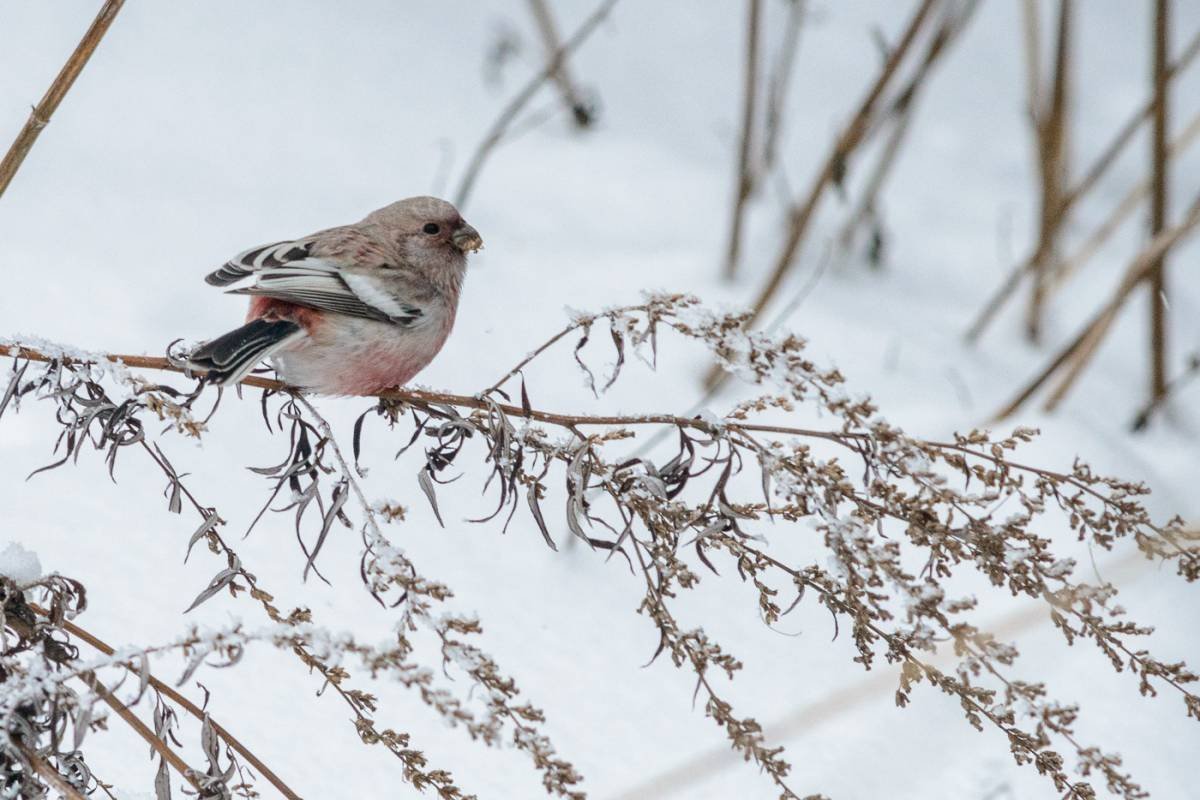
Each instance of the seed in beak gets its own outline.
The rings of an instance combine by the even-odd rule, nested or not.
[[[484,246],[482,239],[478,232],[471,226],[464,222],[454,231],[450,238],[452,243],[459,249],[464,252],[471,251],[476,252]]]

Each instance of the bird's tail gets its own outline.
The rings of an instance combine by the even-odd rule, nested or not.
[[[187,365],[195,370],[207,373],[206,378],[217,385],[237,383],[262,360],[291,341],[305,334],[300,325],[286,320],[266,320],[261,318],[252,320],[241,327],[203,344],[187,357]]]

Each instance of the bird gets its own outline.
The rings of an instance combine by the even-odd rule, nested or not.
[[[265,359],[269,358],[283,383],[303,391],[326,395],[369,396],[406,384],[438,355],[454,324],[469,254],[482,248],[482,238],[451,203],[431,196],[404,198],[372,212],[357,223],[326,229],[308,236],[261,245],[238,254],[205,278],[207,283],[221,288],[253,280],[227,293],[251,296],[249,311],[243,326],[201,344],[184,357],[184,366],[218,386],[236,384]]]

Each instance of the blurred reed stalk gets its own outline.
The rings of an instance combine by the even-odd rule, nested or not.
[[[1028,70],[1029,112],[1034,131],[1037,165],[1040,182],[1038,242],[1033,260],[1034,283],[1026,319],[1026,337],[1033,342],[1040,342],[1049,277],[1058,260],[1058,240],[1064,218],[1062,196],[1068,175],[1068,110],[1070,85],[1073,0],[1059,0],[1058,20],[1055,44],[1054,67],[1048,91],[1042,87],[1043,80],[1040,71],[1040,24],[1035,0],[1024,0],[1026,62]]]
[[[758,293],[745,326],[749,328],[759,321],[767,306],[774,298],[792,269],[819,204],[830,186],[842,186],[852,157],[878,127],[879,106],[918,37],[926,29],[934,10],[940,6],[939,0],[919,0],[908,20],[897,42],[887,53],[883,64],[849,121],[835,138],[829,151],[803,199],[793,199],[788,210],[786,233],[772,271]],[[704,384],[711,392],[727,378],[727,373],[715,364],[707,373]]]
[[[454,198],[454,204],[460,208],[465,207],[480,172],[488,157],[504,138],[511,125],[545,83],[559,73],[569,57],[595,30],[611,11],[619,0],[604,0],[585,20],[570,37],[549,55],[545,67],[531,78],[525,85],[503,108],[475,150],[462,177]]]
[[[558,87],[563,102],[569,112],[576,127],[583,129],[589,127],[594,121],[594,112],[584,93],[580,91],[571,76],[568,64],[563,60],[550,76]],[[562,46],[559,32],[551,10],[546,0],[528,0],[542,40],[547,58],[552,59]]]
[[[1106,304],[1097,312],[1076,337],[1053,358],[1050,364],[992,419],[996,421],[1009,417],[1017,410],[1050,379],[1064,369],[1066,373],[1043,407],[1048,411],[1054,411],[1096,351],[1131,292],[1147,279],[1156,265],[1169,250],[1200,227],[1200,193],[1191,203],[1182,221],[1176,225],[1165,229],[1152,239],[1132,261],[1122,281]]]
[[[39,103],[32,109],[29,117],[0,164],[0,198],[4,194],[29,152],[96,49],[123,5],[124,0],[107,0]]]
[[[1152,94],[1126,122],[1076,183],[1062,195],[1059,214],[1064,215],[1073,208],[1077,202],[1091,191],[1134,138],[1143,123],[1152,118],[1155,107],[1155,99]],[[985,304],[965,333],[965,340],[969,343],[975,343],[1005,303],[1016,291],[1025,277],[1033,272],[1035,258],[1038,254],[1036,249],[1012,270],[1001,285]],[[1171,81],[1191,65],[1200,53],[1200,32],[1196,32],[1180,55],[1167,69],[1166,80]],[[1145,197],[1145,190],[1139,197]],[[1181,149],[1186,145],[1178,144]]]
[[[1160,234],[1167,225],[1169,165],[1170,155],[1168,145],[1169,111],[1169,83],[1167,69],[1169,54],[1170,14],[1170,0],[1155,0],[1154,39],[1152,62],[1152,75],[1155,106],[1151,147],[1152,173],[1152,184],[1150,218],[1150,234],[1152,238]],[[1168,393],[1166,308],[1167,302],[1166,257],[1166,252],[1156,260],[1149,273],[1151,322],[1150,351],[1151,370],[1150,393],[1151,401],[1161,401]]]
[[[1152,61],[1152,95],[1145,114],[1152,120],[1150,174],[1147,180],[1133,189],[1110,219],[1103,224],[1081,250],[1080,257],[1086,258],[1098,248],[1092,243],[1106,237],[1132,207],[1134,200],[1148,193],[1151,200],[1149,227],[1150,241],[1135,258],[1110,299],[1032,381],[1023,388],[994,418],[999,420],[1010,416],[1053,378],[1059,379],[1042,407],[1051,412],[1059,406],[1093,358],[1131,293],[1144,283],[1149,286],[1151,307],[1149,401],[1134,422],[1134,429],[1144,428],[1151,414],[1162,405],[1173,385],[1167,375],[1167,356],[1165,260],[1171,249],[1200,228],[1200,194],[1195,198],[1178,224],[1170,226],[1167,219],[1167,196],[1170,161],[1174,153],[1194,139],[1200,119],[1194,120],[1174,142],[1168,142],[1170,84],[1179,69],[1169,66],[1170,17],[1168,0],[1157,0],[1154,7]],[[1064,272],[1076,270],[1079,263],[1078,258],[1065,266]],[[1195,54],[1190,52],[1176,64],[1186,63]]]
[[[746,41],[741,129],[737,163],[738,174],[724,269],[724,277],[731,280],[736,276],[741,246],[745,207],[756,187],[757,170],[753,162],[753,148],[757,110],[759,62],[759,40],[761,12],[761,0],[747,0]]]
[[[862,229],[869,228],[871,232],[871,243],[868,256],[871,266],[882,266],[885,239],[878,209],[878,198],[901,151],[910,129],[918,99],[930,72],[947,50],[948,46],[967,25],[979,4],[978,0],[967,0],[957,7],[947,8],[919,63],[910,79],[890,104],[889,109],[881,124],[889,126],[889,134],[866,182],[854,210],[844,224],[837,238],[837,246],[844,254],[849,252]]]

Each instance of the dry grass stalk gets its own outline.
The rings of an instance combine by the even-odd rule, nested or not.
[[[836,138],[803,200],[793,203],[788,214],[788,229],[770,274],[753,302],[747,324],[752,326],[758,321],[792,267],[820,201],[828,187],[842,184],[851,156],[864,140],[872,125],[880,101],[913,44],[929,19],[934,8],[939,5],[938,0],[919,0],[898,41],[888,53],[884,63],[850,120]],[[704,382],[710,387],[722,378],[722,371],[714,366]]]
[[[465,208],[479,174],[488,157],[503,139],[512,123],[547,81],[557,75],[569,57],[599,26],[607,17],[619,0],[604,0],[572,35],[548,57],[545,67],[531,78],[503,109],[473,153],[455,194],[454,204],[460,208]]]
[[[1180,390],[1200,374],[1200,353],[1196,353],[1189,358],[1185,369],[1168,383],[1166,390],[1162,395],[1153,398],[1140,410],[1131,423],[1130,427],[1132,432],[1140,432],[1147,427],[1153,415],[1162,408],[1168,398],[1178,395]],[[1196,535],[1196,532],[1188,532],[1188,535]]]
[[[818,203],[829,186],[841,182],[850,157],[863,140],[869,128],[882,95],[890,84],[900,65],[937,4],[937,0],[920,0],[895,46],[890,50],[880,71],[849,122],[837,137],[820,170],[803,201],[792,206],[789,215],[789,230],[768,281],[760,291],[752,309],[751,324],[758,319],[792,265]]]
[[[33,108],[27,121],[0,163],[0,197],[2,197],[30,150],[87,63],[123,5],[124,0],[107,0],[39,103]]]
[[[770,174],[776,167],[779,142],[784,126],[786,101],[800,42],[800,36],[808,11],[808,0],[788,0],[788,13],[783,28],[784,32],[767,83],[761,170],[763,176]]]
[[[17,747],[35,771],[46,781],[47,785],[60,794],[60,800],[88,800],[75,787],[71,785],[63,775],[51,766],[28,746],[23,744],[18,744]]]
[[[1039,200],[1040,204],[1038,240],[1032,264],[1034,283],[1026,320],[1026,335],[1032,342],[1040,341],[1048,279],[1056,264],[1058,236],[1064,222],[1064,211],[1061,198],[1067,178],[1068,164],[1067,152],[1068,124],[1067,111],[1071,64],[1073,0],[1059,0],[1059,13],[1055,49],[1054,71],[1046,107],[1031,107],[1031,117],[1034,127],[1040,187]],[[1040,89],[1029,101],[1036,102],[1043,96]],[[1040,43],[1027,41],[1027,47],[1039,47]],[[1041,82],[1038,75],[1030,83]]]
[[[300,800],[299,796],[263,762],[225,728],[215,721],[208,714],[186,697],[167,684],[147,672],[145,677],[149,685],[172,702],[184,709],[196,719],[202,722],[207,718],[216,734],[238,753],[255,769],[275,787],[286,800]],[[72,635],[86,642],[101,653],[111,656],[115,654],[114,649],[98,637],[68,620],[63,620],[61,624],[63,629]],[[30,607],[38,613],[48,617],[49,612],[31,603]],[[137,672],[131,668],[131,672]]]
[[[1152,82],[1155,101],[1151,143],[1152,183],[1150,223],[1150,234],[1152,238],[1161,233],[1167,224],[1169,155],[1168,140],[1169,118],[1169,83],[1167,71],[1169,57],[1170,19],[1170,0],[1156,0],[1154,10],[1154,40],[1152,62]],[[1165,253],[1152,266],[1148,277],[1150,312],[1150,396],[1152,400],[1165,398],[1168,390],[1166,305],[1167,299]]]
[[[1124,124],[1074,185],[1062,194],[1059,215],[1064,217],[1074,207],[1078,200],[1090,192],[1133,139],[1142,124],[1151,118],[1155,105],[1155,98],[1152,94]],[[1007,300],[1014,294],[1023,279],[1032,272],[1037,254],[1036,249],[1015,267],[983,306],[963,336],[968,343],[976,342]],[[1200,32],[1197,32],[1167,71],[1166,80],[1170,81],[1191,64],[1200,53]]]
[[[883,258],[884,236],[877,206],[878,197],[888,177],[907,136],[918,99],[929,73],[970,20],[979,4],[978,0],[967,0],[960,5],[946,11],[913,75],[891,104],[884,122],[890,125],[890,132],[860,194],[858,202],[837,236],[838,246],[844,252],[849,252],[860,230],[868,227],[872,232],[869,259],[871,264],[878,266]]]
[[[90,672],[81,674],[80,679],[114,711],[141,738],[149,744],[165,763],[200,793],[202,787],[196,776],[198,772],[187,764],[177,753],[139,718]]]
[[[568,62],[561,61],[551,76],[558,88],[563,102],[577,128],[588,128],[594,122],[594,110],[583,94],[577,87],[571,76]],[[545,0],[528,0],[545,48],[547,58],[553,59],[556,52],[562,47],[559,33],[551,9]]]
[[[575,316],[566,329],[579,335],[573,357],[595,386],[588,338],[596,326],[607,327],[617,357],[606,385],[616,380],[627,355],[656,356],[662,330],[702,344],[733,371],[770,392],[717,418],[646,414],[611,418],[536,411],[522,382],[520,406],[498,403],[508,381],[566,337],[558,332],[484,394],[390,393],[355,423],[352,458],[308,399],[284,393],[264,393],[265,422],[288,439],[288,456],[280,465],[258,471],[276,485],[267,505],[291,482],[297,519],[313,508],[324,523],[315,546],[300,542],[312,566],[328,529],[357,503],[361,516],[363,582],[372,597],[399,614],[397,639],[380,650],[348,639],[331,640],[302,614],[269,612],[274,625],[257,639],[321,656],[333,648],[422,693],[422,699],[487,743],[497,742],[502,723],[539,769],[548,792],[579,800],[578,775],[539,732],[541,711],[515,702],[516,686],[467,638],[480,630],[477,619],[439,612],[450,589],[426,578],[380,531],[382,511],[369,504],[356,477],[363,423],[369,416],[413,430],[408,442],[425,444],[418,485],[439,517],[437,487],[477,456],[496,506],[483,520],[513,517],[523,499],[548,546],[556,546],[540,506],[552,497],[565,508],[567,529],[605,557],[620,554],[644,585],[640,610],[659,634],[659,652],[692,676],[706,713],[740,754],[763,770],[784,798],[801,797],[789,787],[791,766],[753,718],[735,715],[722,690],[743,665],[699,627],[688,627],[678,615],[677,598],[704,577],[735,574],[755,590],[759,615],[769,627],[787,613],[781,592],[818,603],[846,628],[864,667],[885,660],[902,668],[897,704],[908,705],[918,682],[954,697],[971,725],[1002,730],[1018,763],[1031,763],[1070,798],[1092,798],[1091,786],[1068,775],[1060,745],[1079,758],[1081,775],[1096,774],[1126,800],[1143,796],[1116,756],[1079,741],[1073,729],[1077,711],[1047,698],[1043,687],[1012,673],[1016,650],[972,625],[975,599],[951,596],[949,580],[959,571],[987,577],[1002,593],[1042,600],[1066,641],[1092,640],[1118,670],[1132,670],[1143,693],[1163,688],[1179,694],[1189,715],[1200,718],[1200,697],[1188,686],[1198,678],[1182,664],[1164,663],[1130,639],[1146,633],[1111,603],[1116,588],[1077,583],[1074,562],[1052,551],[1053,540],[1031,527],[1044,513],[1060,513],[1071,534],[1108,550],[1127,539],[1145,556],[1172,563],[1187,581],[1200,580],[1200,550],[1182,535],[1182,521],[1155,524],[1139,500],[1145,486],[1095,474],[1082,462],[1061,473],[1017,463],[1009,454],[1036,433],[1023,428],[1002,439],[976,430],[942,443],[914,439],[885,421],[870,400],[849,398],[839,373],[812,365],[798,336],[745,332],[746,314],[712,314],[687,295],[652,295],[641,305]],[[1,406],[31,397],[55,405],[67,459],[85,443],[104,453],[110,467],[127,447],[144,448],[142,415],[173,420],[172,432],[203,434],[190,409],[206,392],[202,381],[189,391],[144,382],[119,369],[107,378],[92,371],[115,357],[7,346],[17,361]],[[463,668],[484,694],[490,713],[484,720],[422,681],[407,632],[421,626],[435,635],[442,658]],[[797,566],[754,535],[771,520],[778,526],[812,521],[826,549],[809,566]],[[628,458],[633,428],[668,425],[679,439],[673,459]],[[215,652],[225,657],[256,638],[238,627],[218,639],[189,636],[179,642],[196,665]],[[836,420],[831,430],[809,431],[756,420],[762,414],[789,410],[801,402]],[[256,586],[235,556],[199,598]],[[951,639],[961,660],[951,673],[931,661],[942,639]],[[197,532],[218,555],[225,552],[217,521]],[[115,400],[98,382],[116,381],[133,392]],[[172,496],[180,480],[163,460]],[[995,516],[1008,498],[1020,512]],[[862,467],[841,464],[844,453]],[[462,796],[442,786],[445,799]]]
[[[1063,259],[1059,269],[1051,276],[1050,291],[1057,291],[1079,271],[1101,248],[1108,239],[1150,194],[1152,177],[1148,176],[1128,191],[1106,220],[1099,225],[1084,241],[1073,254]],[[1168,153],[1172,158],[1187,149],[1200,135],[1200,113],[1196,113],[1185,129],[1169,144]]]
[[[736,276],[740,255],[745,207],[755,189],[758,170],[753,160],[758,94],[760,21],[761,15],[761,0],[747,0],[746,40],[742,114],[737,166],[737,178],[724,271],[727,280]]]
[[[1049,380],[1066,367],[1066,374],[1050,396],[1045,406],[1046,411],[1053,411],[1065,396],[1102,341],[1131,292],[1148,277],[1156,261],[1182,240],[1194,232],[1200,223],[1200,194],[1193,201],[1180,223],[1161,232],[1135,257],[1112,297],[1083,328],[1077,336],[1054,357],[1049,364],[1006,405],[992,419],[998,421],[1010,417]]]

